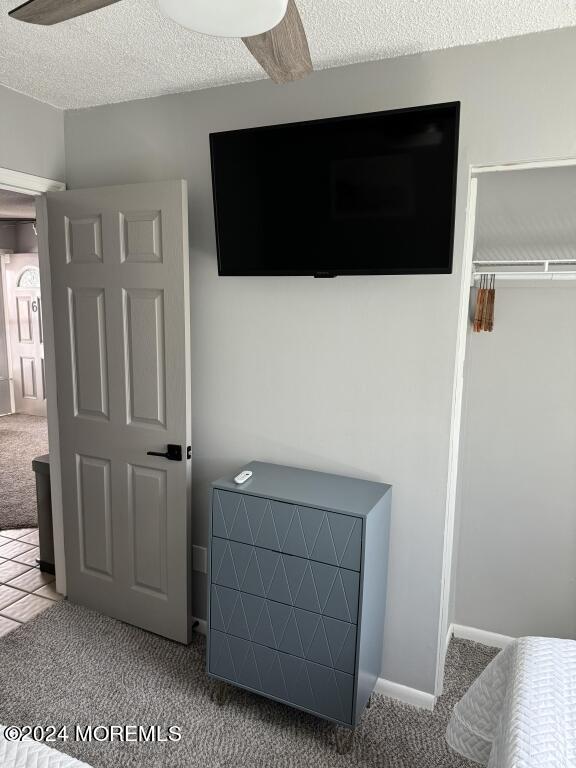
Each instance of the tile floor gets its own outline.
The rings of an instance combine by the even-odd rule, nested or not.
[[[0,637],[30,620],[62,598],[54,589],[54,576],[40,572],[36,562],[38,555],[38,529],[0,530]]]

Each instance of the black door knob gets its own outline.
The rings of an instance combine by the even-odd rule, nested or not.
[[[147,452],[147,455],[152,456],[162,457],[172,461],[182,461],[182,446],[175,444],[167,444],[167,451],[164,453],[151,451]]]

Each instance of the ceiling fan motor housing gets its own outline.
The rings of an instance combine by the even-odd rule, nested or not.
[[[185,28],[208,35],[226,37],[251,37],[268,31],[279,24],[286,14],[288,0],[158,0],[161,10],[169,17]]]

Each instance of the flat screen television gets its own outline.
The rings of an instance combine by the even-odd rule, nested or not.
[[[325,277],[349,274],[408,274],[451,273],[452,265],[460,102],[210,134],[210,139],[219,275],[309,275]]]

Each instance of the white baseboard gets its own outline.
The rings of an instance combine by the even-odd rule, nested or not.
[[[441,655],[440,656],[442,663],[442,671],[441,676],[437,676],[437,682],[439,686],[436,691],[436,699],[442,695],[444,691],[444,684],[445,664],[446,656],[448,649],[450,641],[454,633],[454,625],[450,624],[448,628],[447,633]]]
[[[195,632],[205,635],[207,634],[207,620],[197,619],[193,617],[192,619],[192,623],[198,622],[198,625],[194,629]]]
[[[444,652],[444,656],[446,656],[448,649],[449,644],[451,639],[454,635],[454,625],[455,624],[451,623],[448,628],[447,635],[445,643]]]
[[[502,649],[509,645],[515,638],[509,636],[457,624],[451,625],[451,635],[457,638],[468,640],[488,646]]]
[[[376,693],[395,699],[410,705],[429,710],[433,710],[436,702],[436,697],[432,694],[384,679],[379,677],[376,684],[375,689]]]

